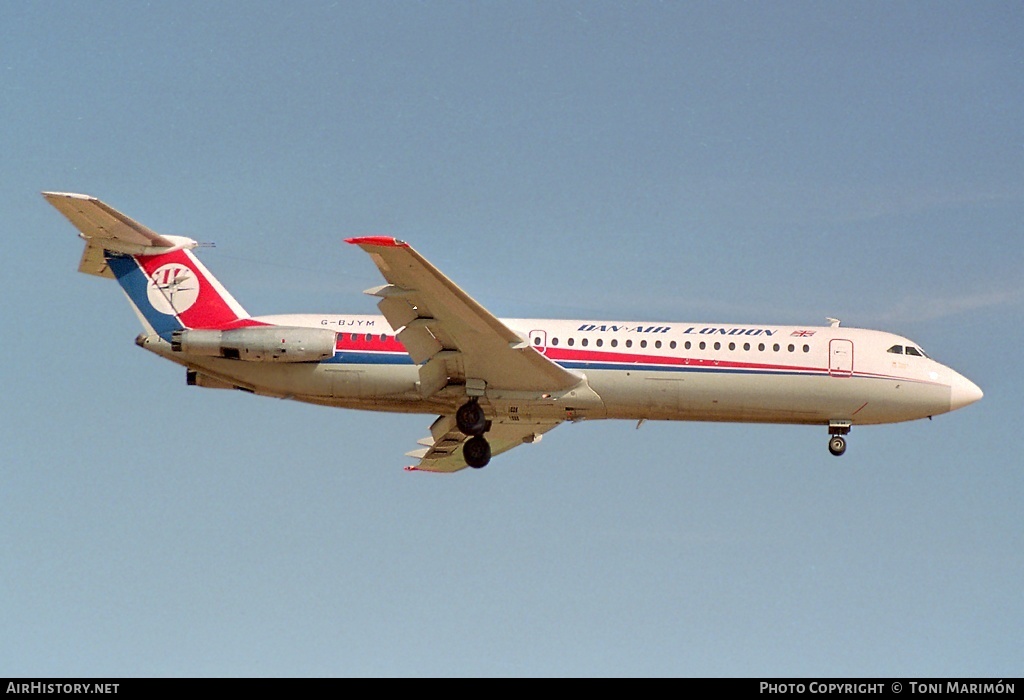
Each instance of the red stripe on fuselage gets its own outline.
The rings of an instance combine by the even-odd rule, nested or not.
[[[353,333],[343,333],[338,333],[336,344],[336,349],[340,351],[349,350],[368,351],[406,352],[404,345],[393,335],[384,334],[385,339],[381,340],[381,334]]]
[[[731,360],[649,355],[629,353],[568,349],[547,347],[545,355],[554,361],[597,362],[675,366],[706,367],[758,370],[782,370],[806,372],[822,372],[824,368],[805,366],[731,361]]]

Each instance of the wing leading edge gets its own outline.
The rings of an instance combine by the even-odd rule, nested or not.
[[[378,308],[398,334],[398,338],[419,368],[421,395],[432,397],[451,385],[464,387],[466,396],[484,396],[486,389],[543,394],[561,392],[580,385],[582,378],[549,360],[482,306],[405,242],[389,237],[374,236],[346,239],[368,253],[381,272],[388,284],[368,290],[367,294],[381,298]],[[461,447],[471,438],[456,428],[455,415],[442,415],[431,425],[431,435],[419,442],[425,447],[407,454],[421,461],[411,470],[453,472],[468,466]],[[534,442],[562,421],[557,419],[546,422],[493,422],[486,434],[492,456],[522,444]]]
[[[368,253],[389,284],[365,291],[371,295],[381,297],[378,308],[393,327],[401,330],[398,336],[415,362],[420,365],[421,391],[428,397],[450,384],[464,384],[469,388],[482,383],[491,388],[516,391],[561,391],[577,385],[581,378],[546,358],[477,302],[406,243],[388,237],[365,237],[346,239]]]

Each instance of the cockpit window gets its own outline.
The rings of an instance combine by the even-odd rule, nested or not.
[[[888,353],[897,354],[903,354],[928,358],[929,357],[921,348],[913,346],[892,345],[887,351]]]

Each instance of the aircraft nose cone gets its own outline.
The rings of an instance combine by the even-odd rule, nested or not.
[[[979,400],[983,397],[983,393],[981,389],[971,381],[960,375],[956,374],[951,384],[950,405],[950,410],[955,410],[973,403]]]

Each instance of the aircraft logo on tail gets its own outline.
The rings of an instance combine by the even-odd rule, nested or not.
[[[161,265],[151,274],[147,288],[147,296],[150,303],[156,311],[162,314],[171,316],[186,311],[198,300],[200,292],[199,280],[195,272],[189,268],[177,263]]]

